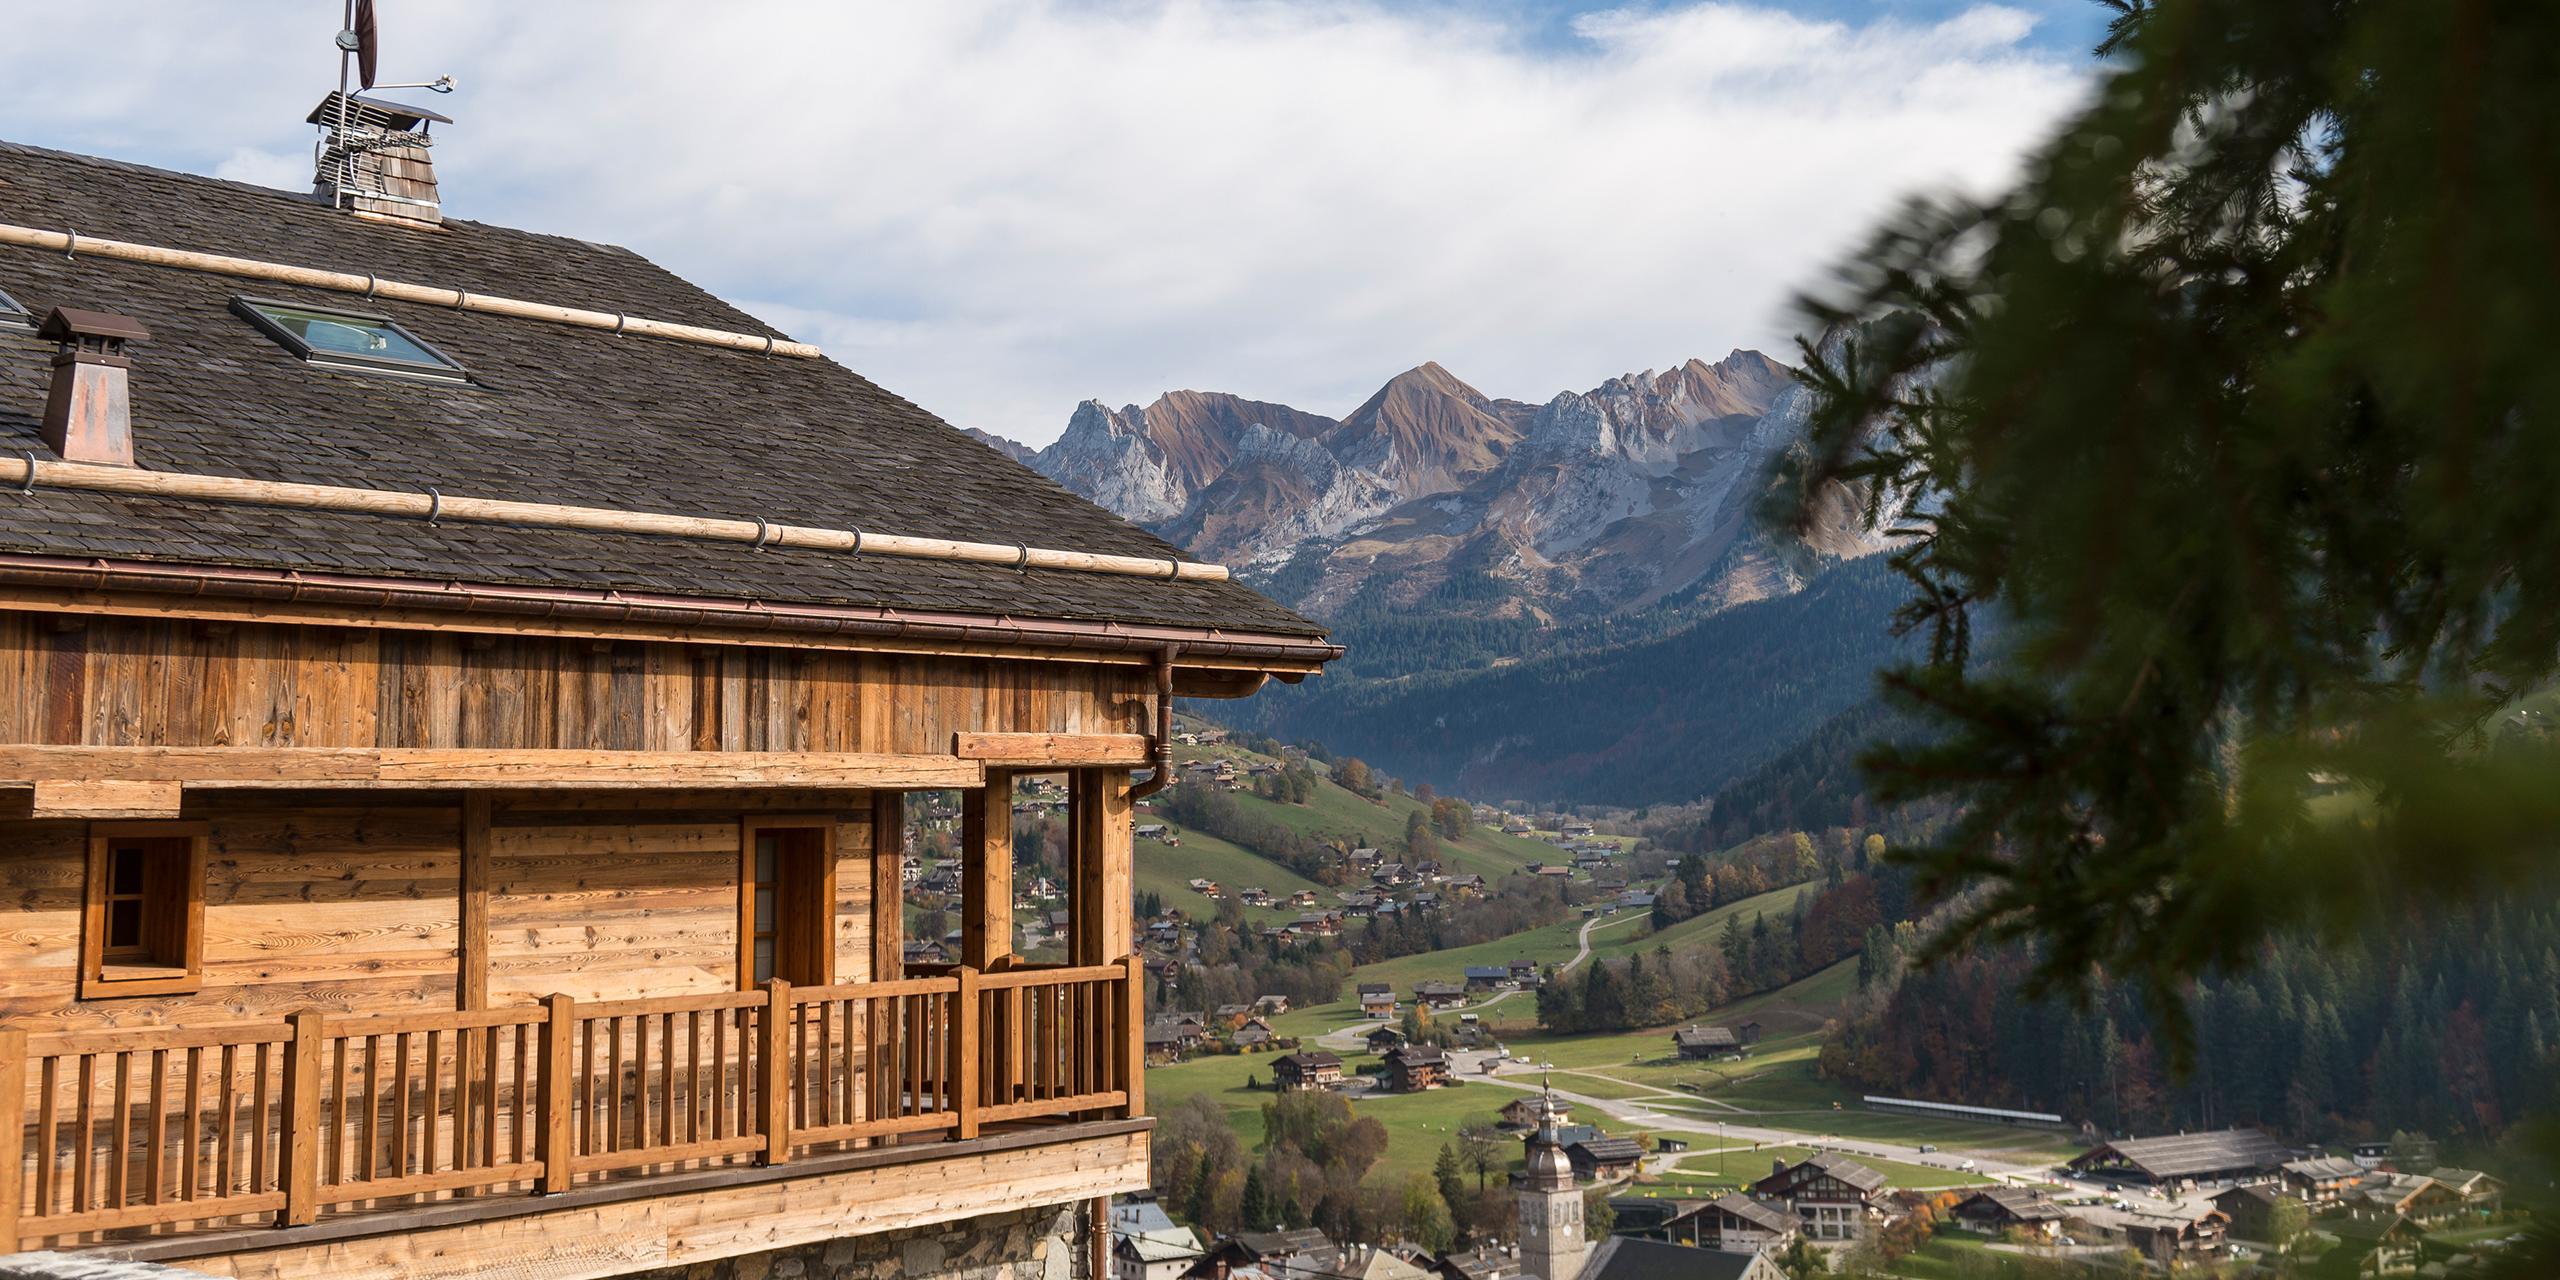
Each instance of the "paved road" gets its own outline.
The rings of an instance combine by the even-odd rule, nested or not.
[[[1592,952],[1591,935],[1597,928],[1610,927],[1645,918],[1647,913],[1629,912],[1612,916],[1598,917],[1585,921],[1577,933],[1577,954],[1557,970],[1557,977],[1570,973],[1588,960]],[[1378,1025],[1387,1025],[1371,1021],[1362,1021],[1349,1024],[1318,1037],[1318,1045],[1336,1051],[1358,1050],[1364,1046],[1365,1037]],[[1494,1007],[1515,995],[1522,994],[1524,989],[1514,988],[1505,990],[1479,1003],[1459,1007],[1455,1012],[1481,1012]]]

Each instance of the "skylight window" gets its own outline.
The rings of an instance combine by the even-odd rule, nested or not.
[[[0,327],[23,328],[32,328],[34,324],[33,318],[23,305],[19,303],[4,290],[0,290]]]
[[[234,298],[233,308],[307,363],[324,367],[390,374],[448,382],[468,381],[468,373],[455,361],[384,316],[354,312],[327,311],[256,299]]]

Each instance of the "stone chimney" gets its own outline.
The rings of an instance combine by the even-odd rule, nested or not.
[[[123,353],[127,343],[148,340],[148,331],[133,319],[112,313],[57,307],[45,319],[38,336],[58,343],[42,428],[45,441],[64,461],[127,466],[134,465],[129,377],[130,362]]]
[[[308,117],[323,133],[315,170],[313,193],[362,215],[425,226],[441,224],[440,205],[431,152],[431,126],[452,121],[437,112],[358,94],[331,93]]]

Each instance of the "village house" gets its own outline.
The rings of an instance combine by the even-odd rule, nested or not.
[[[1686,1060],[1700,1060],[1743,1057],[1746,1051],[1733,1029],[1720,1026],[1691,1026],[1674,1031],[1672,1038],[1678,1058]]]
[[[1391,1026],[1380,1026],[1369,1031],[1364,1038],[1365,1047],[1373,1054],[1381,1056],[1403,1045],[1406,1039],[1402,1032]]]
[[[1147,1184],[1144,1038],[1131,925],[1131,807],[1167,773],[1172,699],[1235,696],[1314,672],[1337,653],[1318,629],[629,250],[444,217],[432,159],[455,141],[443,116],[371,97],[327,97],[311,194],[1,144],[0,286],[28,323],[1,326],[0,763],[12,946],[0,965],[0,1096],[11,1110],[4,1248],[101,1249],[178,1266],[347,1280],[495,1268],[528,1280],[720,1267],[778,1273],[927,1230],[961,1250],[1075,1252],[1083,1275],[1105,1270],[1110,1196]],[[1056,963],[1022,953],[1011,834],[1016,779],[1055,777],[1072,891]],[[905,797],[954,794],[961,869],[935,888],[961,929],[950,954],[906,944]]]
[[[1443,883],[1443,888],[1451,897],[1463,899],[1481,898],[1487,889],[1482,875],[1469,873],[1450,877]]]
[[[1370,1019],[1392,1019],[1397,1011],[1397,1002],[1389,985],[1380,983],[1361,983],[1357,990],[1357,996],[1362,1015]]]
[[[1435,980],[1428,980],[1418,983],[1414,989],[1414,997],[1417,1003],[1432,1010],[1452,1008],[1466,1003],[1466,991],[1462,984]]]
[[[1783,1249],[1800,1233],[1800,1220],[1787,1210],[1738,1194],[1729,1193],[1671,1218],[1662,1228],[1666,1240],[1712,1250],[1740,1253],[1776,1252]]]
[[[2209,1210],[2192,1218],[2143,1215],[2124,1222],[2121,1230],[2128,1247],[2144,1258],[2165,1267],[2172,1267],[2185,1258],[2210,1255],[2220,1251],[2228,1234],[2229,1220],[2220,1210]]]
[[[1253,1013],[1262,1016],[1275,1016],[1286,1014],[1291,1008],[1290,998],[1284,995],[1272,994],[1258,995],[1252,1003]]]
[[[2466,1207],[2462,1195],[2452,1187],[2424,1175],[2383,1174],[2360,1186],[2343,1200],[2351,1217],[2365,1219],[2403,1217],[2430,1229],[2459,1215]]]
[[[1569,1143],[1565,1151],[1577,1179],[1587,1182],[1613,1181],[1632,1176],[1641,1160],[1644,1150],[1633,1138],[1597,1137]]]
[[[1441,1087],[1448,1081],[1448,1062],[1441,1050],[1429,1045],[1407,1044],[1396,1047],[1382,1056],[1384,1071],[1383,1081],[1387,1091],[1399,1093],[1417,1093]]]
[[[2226,1217],[2230,1237],[2261,1242],[2272,1242],[2274,1216],[2278,1205],[2288,1202],[2302,1206],[2307,1216],[2309,1209],[2300,1198],[2276,1184],[2252,1183],[2229,1188],[2211,1197],[2212,1206]]]
[[[2293,1156],[2281,1142],[2257,1129],[2233,1129],[2125,1140],[2100,1145],[2074,1158],[2068,1166],[2080,1175],[2147,1182],[2168,1190],[2260,1180],[2277,1173]]]
[[[1516,986],[1527,988],[1534,988],[1542,985],[1541,967],[1534,961],[1523,959],[1515,959],[1506,966],[1510,981]]]
[[[1297,1092],[1331,1088],[1342,1082],[1343,1066],[1340,1057],[1328,1052],[1315,1050],[1294,1052],[1274,1059],[1272,1066],[1274,1085],[1281,1092]]]
[[[1469,965],[1464,968],[1463,976],[1465,989],[1470,992],[1488,992],[1509,986],[1511,979],[1509,968],[1501,965]]]
[[[1862,1239],[1872,1224],[1882,1220],[1888,1186],[1885,1176],[1837,1152],[1820,1152],[1794,1164],[1775,1160],[1772,1175],[1752,1184],[1749,1192],[1762,1200],[1785,1205],[1804,1222],[1807,1237],[1818,1242]]]
[[[2320,1259],[2323,1274],[2363,1278],[2411,1274],[2419,1270],[2424,1256],[2425,1229],[2409,1218],[2393,1215],[2325,1221],[2320,1229],[2338,1238],[2338,1245]]]
[[[2328,1157],[2287,1161],[2279,1169],[2281,1185],[2299,1199],[2316,1208],[2338,1202],[2368,1176],[2367,1171],[2350,1160]]]
[[[1292,894],[1289,899],[1289,904],[1294,907],[1308,908],[1316,906],[1319,900],[1317,893],[1313,890],[1301,890]]]
[[[2502,1208],[2506,1184],[2496,1177],[2480,1171],[2438,1166],[2425,1175],[2461,1195],[2465,1208],[2484,1214],[2494,1214]]]
[[[1994,1186],[1975,1190],[1953,1206],[1950,1212],[1956,1219],[1985,1234],[1998,1235],[2014,1231],[2048,1242],[2061,1234],[2069,1212],[2037,1190],[2020,1187]]]
[[[1524,1130],[1534,1127],[1539,1122],[1541,1102],[1537,1096],[1524,1096],[1506,1103],[1498,1112],[1498,1121],[1501,1127]],[[1555,1100],[1551,1105],[1559,1124],[1567,1123],[1571,1104],[1563,1100]]]
[[[1111,1280],[1178,1280],[1206,1256],[1194,1231],[1176,1224],[1151,1196],[1124,1198],[1113,1206],[1111,1222]]]
[[[1270,1023],[1258,1017],[1247,1019],[1229,1034],[1229,1041],[1238,1048],[1247,1050],[1260,1048],[1269,1045],[1276,1036]]]

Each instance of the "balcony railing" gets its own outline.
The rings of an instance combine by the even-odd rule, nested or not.
[[[39,1035],[0,1030],[0,1133],[21,1135],[14,1157],[0,1162],[0,1252],[95,1233],[190,1224],[309,1223],[324,1215],[441,1196],[543,1195],[593,1180],[624,1179],[723,1162],[785,1163],[799,1153],[868,1143],[974,1139],[982,1128],[1136,1112],[1138,969],[1134,956],[1112,965],[946,974],[896,981],[580,1004],[565,996],[497,1010],[349,1017],[302,1012],[274,1022]]]

